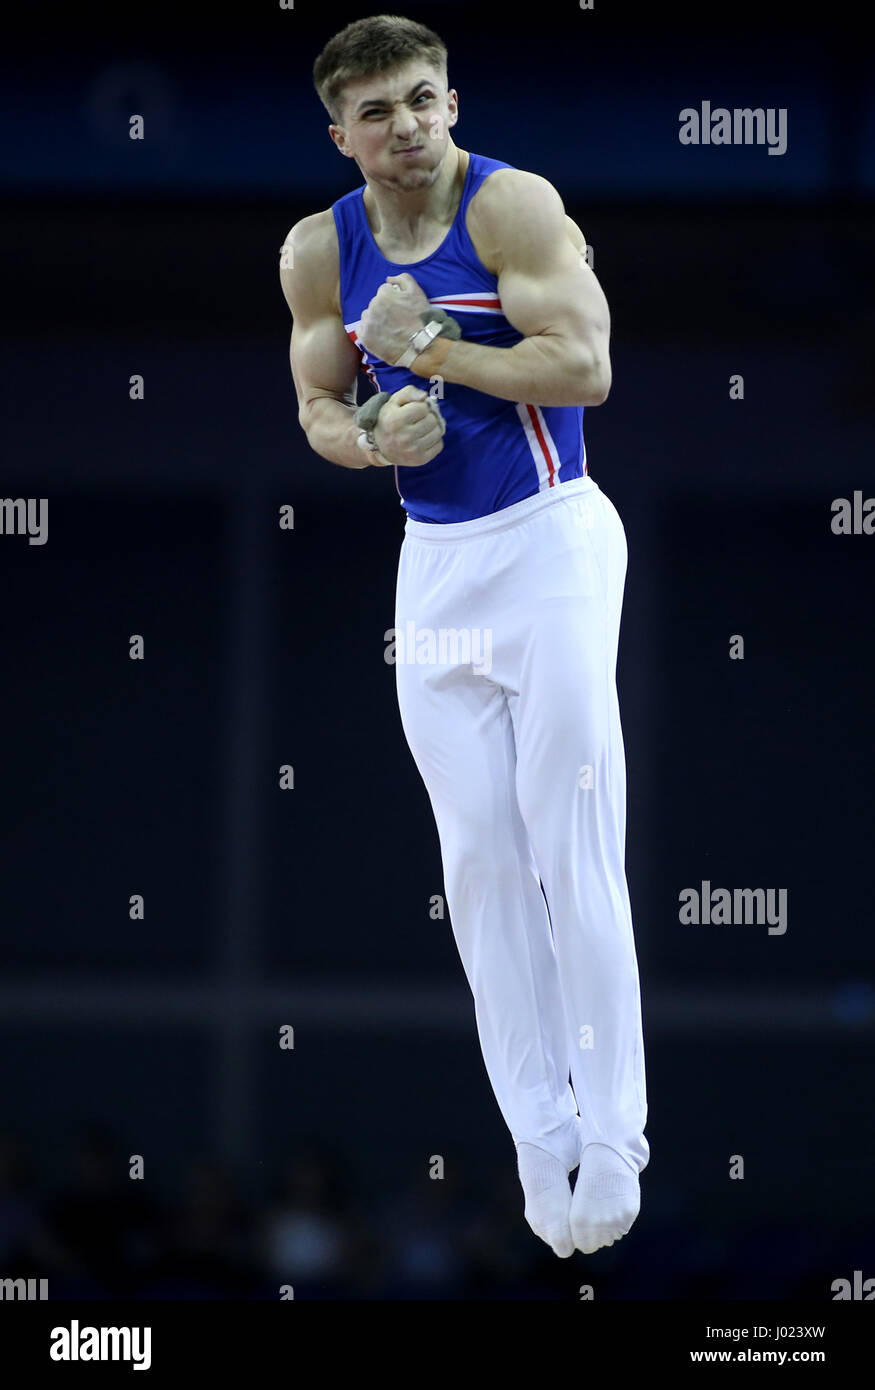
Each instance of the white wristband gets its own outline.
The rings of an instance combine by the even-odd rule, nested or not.
[[[415,359],[429,347],[436,337],[440,336],[442,325],[439,321],[434,320],[410,336],[409,341],[410,345],[394,365],[402,367],[410,367]]]

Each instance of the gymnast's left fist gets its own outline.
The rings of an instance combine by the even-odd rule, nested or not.
[[[408,348],[411,335],[423,327],[422,315],[429,309],[429,299],[410,274],[404,273],[396,276],[390,276],[379,288],[361,318],[358,330],[358,339],[369,352],[391,365],[395,364]]]

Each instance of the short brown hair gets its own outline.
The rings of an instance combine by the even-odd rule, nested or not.
[[[387,73],[418,57],[424,58],[447,78],[447,47],[436,33],[422,24],[398,15],[376,15],[354,21],[329,40],[317,58],[313,70],[313,80],[318,95],[334,124],[341,124],[344,111],[344,90],[347,84]]]

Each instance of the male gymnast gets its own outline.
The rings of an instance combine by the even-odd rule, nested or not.
[[[390,467],[406,517],[397,578],[395,632],[448,633],[471,639],[435,660],[396,660],[396,684],[404,734],[426,787],[437,824],[451,926],[471,990],[486,1072],[516,1148],[526,1221],[560,1258],[609,1246],[628,1232],[640,1208],[639,1174],[650,1160],[639,978],[625,866],[626,772],[615,668],[627,564],[626,534],[616,509],[589,473],[583,438],[583,408],[605,402],[611,385],[609,306],[584,253],[586,241],[548,180],[457,146],[458,92],[448,87],[447,47],[433,30],[397,15],[360,18],[332,37],[314,63],[314,86],[332,121],[327,130],[339,154],[356,162],[365,184],[292,227],[283,249],[281,283],[293,317],[290,357],[301,425],[313,450],[341,467]],[[357,374],[363,369],[377,393],[366,407],[357,407]],[[471,658],[488,636],[489,661]]]

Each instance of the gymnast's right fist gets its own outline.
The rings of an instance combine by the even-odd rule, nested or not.
[[[391,463],[399,466],[416,467],[427,463],[442,451],[446,423],[441,415],[437,401],[424,390],[410,384],[393,393],[380,409],[374,433],[374,438],[383,457]]]

